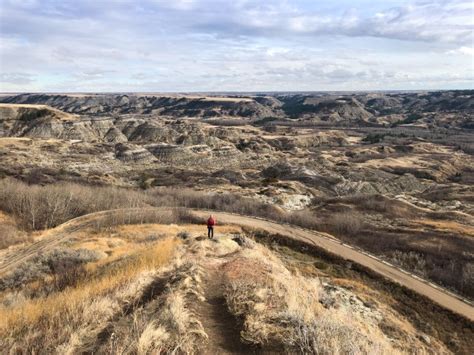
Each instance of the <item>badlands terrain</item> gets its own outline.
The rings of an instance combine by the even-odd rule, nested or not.
[[[472,301],[474,297],[474,90],[433,92],[210,94],[30,94],[0,95],[0,348],[15,353],[250,353],[271,352],[332,354],[337,353],[473,353],[474,330]],[[207,210],[214,210],[219,219],[214,242],[205,237]],[[273,221],[278,227],[257,222],[244,223],[245,217],[225,218],[224,211]]]

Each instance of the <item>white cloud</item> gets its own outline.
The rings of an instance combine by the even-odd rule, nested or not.
[[[33,90],[121,91],[290,90],[400,88],[411,83],[420,86],[472,87],[472,76],[473,4],[468,0],[452,0],[413,2],[390,0],[390,6],[385,2],[339,0],[326,4],[301,0],[259,0],[183,0],[175,2],[160,0],[49,0],[24,2],[0,0],[0,70],[3,80],[1,90]],[[12,75],[21,72],[32,76]]]
[[[35,81],[34,80],[33,76],[31,74],[25,73],[21,73],[15,72],[17,73],[1,73],[0,76],[0,83],[4,84],[23,85],[30,84]]]
[[[452,55],[458,55],[458,54],[470,56],[474,56],[474,47],[460,46],[462,47],[460,47],[456,49],[447,51],[446,53]]]

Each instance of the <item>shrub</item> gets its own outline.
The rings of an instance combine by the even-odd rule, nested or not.
[[[4,290],[8,288],[12,289],[20,287],[32,281],[42,279],[49,275],[53,275],[56,288],[60,289],[73,284],[81,271],[79,266],[88,262],[96,260],[100,257],[97,252],[85,249],[77,249],[79,250],[59,248],[45,254],[39,255],[22,264],[11,273],[0,278],[0,290]]]
[[[55,185],[38,186],[34,185],[28,185],[12,179],[2,179],[0,183],[0,206],[4,211],[13,215],[25,229],[30,230],[47,229],[63,223],[72,218],[97,211],[120,208],[146,206],[147,196],[131,190],[110,187],[94,187],[63,183]]]
[[[387,134],[383,134],[371,133],[362,139],[362,142],[365,142],[371,144],[379,143],[379,142],[383,141],[383,140],[386,135]]]
[[[338,235],[344,235],[353,236],[359,233],[363,226],[363,219],[361,215],[355,212],[347,212],[343,213],[336,213],[329,219],[327,223],[327,227],[329,231]]]
[[[391,259],[394,263],[399,265],[406,270],[410,270],[420,275],[425,276],[426,274],[426,262],[425,257],[421,254],[413,251],[407,252],[397,250],[392,253]]]
[[[186,231],[181,231],[176,235],[180,238],[185,240],[190,238],[190,233]]]

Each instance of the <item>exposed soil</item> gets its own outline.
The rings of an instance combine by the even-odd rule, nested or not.
[[[207,354],[211,354],[256,353],[256,350],[250,346],[242,343],[240,339],[240,325],[236,319],[228,310],[223,293],[224,292],[221,269],[222,261],[217,263],[211,259],[206,265],[202,265],[205,269],[206,274],[203,281],[204,293],[206,300],[197,302],[194,309],[203,326],[205,331],[209,337],[202,351]]]

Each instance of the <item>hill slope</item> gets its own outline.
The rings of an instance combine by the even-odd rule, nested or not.
[[[16,269],[15,273],[2,275],[2,287],[8,282],[11,290],[2,293],[0,332],[7,348],[19,351],[46,351],[112,353],[147,353],[153,351],[195,353],[222,353],[274,351],[321,353],[337,349],[341,352],[373,352],[408,353],[414,350],[429,353],[448,353],[448,349],[439,338],[438,329],[422,331],[418,324],[398,310],[396,301],[385,291],[367,288],[362,281],[334,271],[320,259],[287,254],[282,250],[271,250],[255,241],[239,227],[220,224],[214,242],[203,236],[202,225],[160,225],[154,224],[119,226],[102,229],[89,225],[68,232],[68,237]],[[456,345],[462,353],[466,346],[462,336]],[[433,327],[439,327],[438,321],[432,320]],[[444,326],[453,326],[449,320]]]

